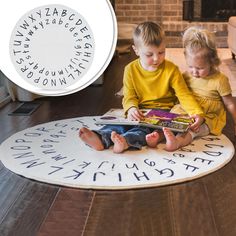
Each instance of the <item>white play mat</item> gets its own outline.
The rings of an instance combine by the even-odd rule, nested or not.
[[[141,150],[133,151],[127,151],[121,154],[114,154],[111,149],[100,151],[95,151],[78,139],[78,132],[80,127],[85,126],[95,130],[101,127],[95,125],[96,118],[91,116],[60,120],[38,125],[24,130],[13,135],[3,142],[0,146],[0,155],[2,163],[10,170],[27,178],[48,183],[81,188],[92,189],[124,189],[141,188],[165,185],[187,181],[206,175],[217,170],[225,165],[230,161],[234,154],[234,147],[225,135],[217,136],[208,136],[204,138],[196,140],[190,145],[180,150],[173,152],[168,152],[163,149],[163,144],[158,145],[158,149],[152,149],[145,147]]]
[[[91,0],[24,0],[18,1],[12,0],[4,1],[4,10],[0,16],[1,39],[0,48],[0,65],[1,71],[13,82],[24,89],[34,93],[49,96],[59,96],[73,93],[83,89],[101,77],[113,57],[117,41],[117,23],[115,14],[112,6],[109,0],[101,0],[97,1]]]

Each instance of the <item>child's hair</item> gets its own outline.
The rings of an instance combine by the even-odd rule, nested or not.
[[[161,27],[157,24],[153,22],[143,22],[138,25],[134,31],[133,36],[134,44],[135,46],[139,46],[142,42],[145,45],[151,45],[160,46],[160,45],[163,41],[165,37],[165,34]]]
[[[217,51],[215,40],[215,35],[209,31],[205,29],[198,27],[194,26],[189,28],[184,32],[183,37],[183,44],[185,56],[194,53],[199,52],[200,49],[204,49],[206,50],[201,50],[203,54],[202,56],[205,56],[213,67],[218,67],[221,62],[218,56]]]

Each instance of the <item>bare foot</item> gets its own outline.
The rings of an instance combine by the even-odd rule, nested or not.
[[[176,137],[171,130],[167,128],[163,128],[163,130],[166,140],[166,145],[164,149],[167,151],[174,151],[178,149],[179,147],[178,139]]]
[[[127,150],[129,146],[128,145],[125,138],[122,136],[118,134],[114,131],[111,134],[111,140],[112,140],[114,144],[113,151],[115,153],[121,153],[126,150]]]
[[[160,135],[157,131],[153,131],[152,133],[146,135],[146,139],[147,145],[148,146],[152,148],[155,148],[160,140]]]
[[[88,145],[94,149],[98,151],[104,150],[104,145],[103,145],[101,140],[99,136],[94,132],[84,127],[83,127],[81,128],[80,128],[79,132],[79,136],[84,143]]]

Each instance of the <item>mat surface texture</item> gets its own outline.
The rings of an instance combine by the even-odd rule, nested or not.
[[[100,151],[95,151],[81,141],[78,137],[79,128],[83,126],[93,129],[98,129],[102,126],[95,125],[96,117],[89,116],[55,121],[38,125],[21,131],[11,136],[0,145],[0,155],[2,163],[13,172],[28,178],[43,182],[72,187],[98,189],[126,189],[141,188],[165,185],[187,181],[206,175],[219,169],[229,162],[233,156],[234,152],[234,148],[232,144],[225,135],[217,136],[209,136],[196,140],[190,145],[182,149],[175,152],[168,152],[163,150],[164,144],[160,144],[156,149],[145,147],[141,150],[133,151],[127,151],[121,154],[114,154],[111,149]]]

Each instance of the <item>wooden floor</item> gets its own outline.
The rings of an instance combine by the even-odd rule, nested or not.
[[[231,162],[221,169],[204,177],[189,182],[173,185],[146,189],[134,190],[110,191],[98,191],[68,188],[51,185],[29,180],[10,172],[0,162],[0,236],[78,236],[82,235],[91,236],[223,236],[236,236],[236,161],[235,156]],[[132,59],[129,54],[124,56],[114,57],[105,74],[105,80],[102,86],[91,86],[78,93],[62,97],[38,99],[42,103],[39,109],[30,116],[8,116],[8,113],[16,107],[19,103],[11,103],[0,110],[0,143],[16,132],[38,124],[55,120],[81,116],[102,114],[112,107],[121,107],[121,98],[114,96],[122,85],[123,66]],[[232,121],[230,117],[224,132],[235,145]]]

